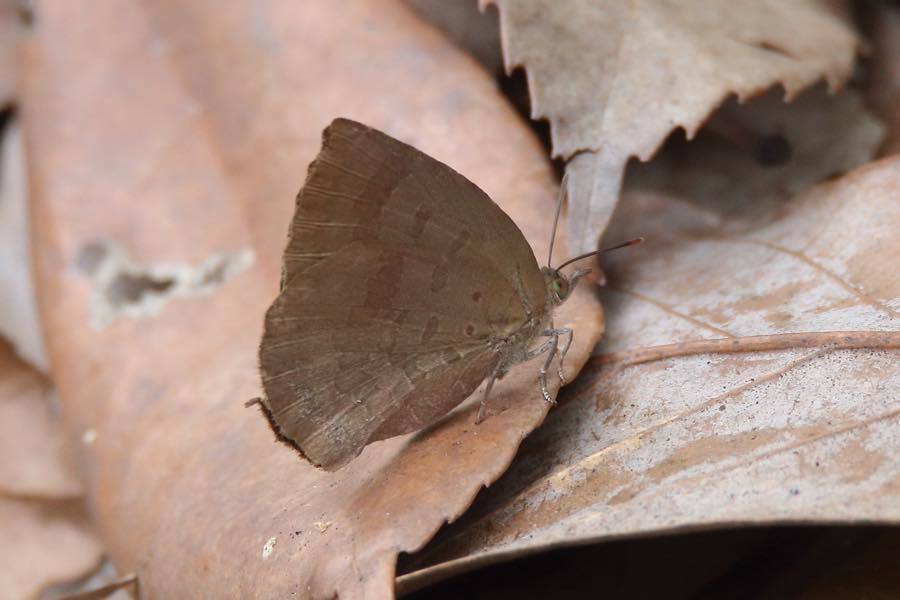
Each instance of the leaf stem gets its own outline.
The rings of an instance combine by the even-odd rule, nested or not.
[[[592,357],[585,369],[599,369],[602,365],[615,364],[619,367],[623,367],[681,356],[698,354],[765,351],[818,347],[837,349],[875,348],[880,349],[900,348],[900,331],[827,331],[815,332],[792,333],[695,340],[663,345],[637,348],[622,351],[605,353]]]

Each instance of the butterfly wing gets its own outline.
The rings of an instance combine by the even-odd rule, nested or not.
[[[384,134],[351,120],[337,119],[325,130],[322,148],[299,195],[284,258],[281,292],[267,313],[259,357],[267,410],[277,433],[295,444],[313,463],[333,470],[358,455],[369,442],[421,429],[443,416],[478,388],[497,358],[490,344],[520,329],[532,314],[542,315],[547,311],[545,285],[531,249],[511,219],[476,186],[445,165]]]

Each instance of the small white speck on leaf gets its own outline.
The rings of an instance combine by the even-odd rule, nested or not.
[[[264,560],[268,558],[273,554],[275,546],[277,541],[277,537],[273,536],[267,540],[263,547],[262,552],[262,557]]]
[[[86,429],[82,434],[81,439],[82,443],[86,446],[90,446],[94,444],[97,438],[97,431],[94,429]]]

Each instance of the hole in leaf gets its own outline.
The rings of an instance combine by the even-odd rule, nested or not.
[[[168,291],[175,283],[174,278],[156,278],[147,274],[138,275],[126,273],[120,273],[107,285],[106,294],[110,303],[115,306],[139,303],[145,295],[152,294],[161,295]]]

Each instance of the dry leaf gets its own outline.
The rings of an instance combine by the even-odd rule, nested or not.
[[[521,64],[528,71],[533,117],[550,120],[554,155],[568,160],[570,210],[566,221],[573,252],[594,250],[616,203],[624,165],[632,155],[647,161],[673,129],[683,127],[690,139],[710,113],[731,93],[742,101],[780,83],[789,99],[822,77],[834,91],[846,80],[853,64],[857,41],[849,24],[816,0],[740,0],[712,7],[706,0],[648,0],[641,2],[614,0],[598,4],[590,0],[559,2],[555,0],[490,0],[499,7],[504,56],[508,70]]]
[[[627,170],[625,190],[654,190],[688,198],[701,205],[720,206],[726,198],[731,209],[746,217],[776,209],[792,196],[825,179],[835,177],[870,161],[875,155],[884,136],[884,127],[865,106],[860,94],[851,90],[836,96],[828,94],[824,87],[818,86],[800,95],[790,104],[784,103],[777,89],[745,105],[730,102],[714,116],[693,142],[678,141],[668,145],[653,161],[633,164]]]
[[[0,338],[0,495],[54,499],[79,497],[82,489],[73,464],[72,449],[63,432],[62,419],[52,395],[52,387],[46,379],[15,356],[10,346]]]
[[[40,600],[132,600],[136,598],[141,599],[139,585],[136,576],[132,574],[118,577],[114,568],[108,560],[104,560],[89,576],[78,581],[55,586],[44,591]]]
[[[502,75],[503,61],[499,38],[497,12],[492,10],[479,11],[478,0],[457,0],[449,3],[444,0],[405,0],[412,6],[426,19],[441,30],[476,59],[492,75]]]
[[[362,120],[416,146],[468,176],[505,208],[543,257],[556,190],[543,151],[477,66],[396,0],[348,2],[337,12],[331,2],[171,1],[136,5],[100,0],[87,11],[69,3],[41,3],[24,65],[23,103],[36,217],[42,225],[35,243],[42,315],[60,395],[76,429],[96,432],[86,457],[92,499],[118,572],[135,572],[147,597],[211,596],[216,597],[385,597],[391,594],[396,553],[420,547],[443,522],[462,514],[478,490],[505,470],[522,438],[540,422],[548,409],[537,388],[537,364],[524,364],[495,387],[492,416],[476,428],[472,403],[424,433],[376,443],[336,475],[319,472],[275,440],[264,421],[242,403],[260,393],[255,357],[264,312],[278,287],[280,259],[294,198],[318,146],[322,128],[337,115]],[[149,274],[154,264],[198,265],[214,254],[252,249],[257,261],[208,295],[173,298],[158,314],[111,320],[98,330],[89,323],[96,281],[72,268],[77,258],[101,239],[116,242]],[[568,301],[556,322],[576,328],[568,369],[573,376],[598,338],[603,318],[589,289]]]
[[[613,364],[589,367],[540,429],[528,439],[508,473],[480,497],[461,521],[446,528],[409,567],[422,570],[402,578],[404,586],[492,561],[554,547],[667,531],[782,522],[900,522],[900,351],[885,349],[834,350],[826,346],[739,354],[691,355],[631,366]],[[759,224],[735,234],[721,214],[662,196],[631,197],[613,231],[645,227],[651,241],[630,256],[610,257],[607,274],[611,285],[603,294],[609,317],[605,353],[690,339],[839,330],[882,332],[895,348],[900,342],[900,284],[896,267],[900,246],[895,227],[900,220],[900,157],[863,167],[834,182],[814,188]]]
[[[78,578],[89,572],[100,561],[102,549],[94,534],[79,500],[53,501],[0,499],[0,563],[3,567],[0,571],[0,597],[14,599],[36,599],[43,589],[58,582]]]
[[[0,335],[11,341],[19,355],[32,365],[44,372],[48,369],[46,354],[39,327],[32,276],[28,211],[28,198],[22,138],[17,120],[12,120],[2,130],[2,147],[0,151],[0,291]]]
[[[0,338],[0,565],[0,598],[35,598],[47,585],[81,577],[99,561],[100,545],[90,527],[81,503],[81,484],[73,468],[71,451],[63,435],[60,416],[53,410],[51,387],[44,377],[18,359],[5,341]]]

